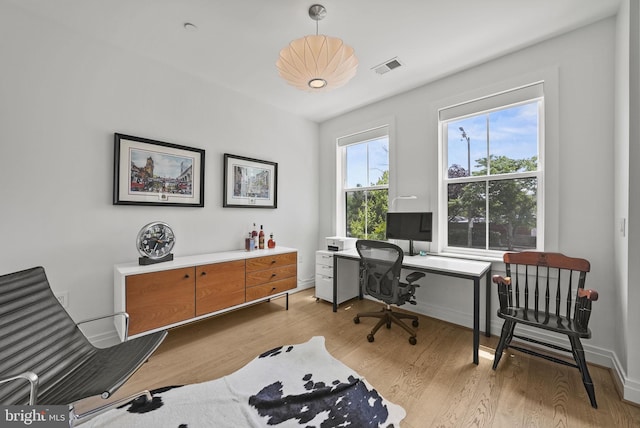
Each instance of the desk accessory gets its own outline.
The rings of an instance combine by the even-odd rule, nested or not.
[[[169,225],[163,222],[155,221],[148,224],[142,227],[137,236],[136,242],[137,250],[143,256],[139,258],[139,265],[148,265],[173,260],[173,255],[171,252],[175,244],[175,234]]]

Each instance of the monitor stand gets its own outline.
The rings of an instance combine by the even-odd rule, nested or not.
[[[413,240],[409,240],[409,256],[414,256],[419,254],[414,251],[414,244]]]

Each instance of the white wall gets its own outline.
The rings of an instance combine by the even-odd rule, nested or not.
[[[614,271],[614,238],[612,233],[617,223],[614,214],[614,103],[616,20],[611,18],[474,67],[411,91],[354,111],[323,123],[320,127],[320,168],[328,177],[320,183],[321,208],[319,237],[345,232],[335,230],[335,183],[328,178],[335,176],[335,138],[378,118],[395,116],[396,144],[396,180],[395,187],[398,194],[416,194],[417,201],[402,201],[401,208],[409,210],[437,209],[438,181],[438,146],[437,107],[446,106],[448,101],[474,95],[501,85],[547,75],[551,84],[545,100],[546,116],[546,174],[545,179],[546,249],[588,259],[591,263],[591,272],[587,279],[587,285],[601,292],[590,323],[593,339],[584,341],[587,358],[594,362],[612,367],[615,355],[626,340],[612,315],[620,311],[619,289],[612,282]],[[468,326],[472,325],[471,287],[464,281],[429,275],[419,290],[419,311],[440,318]],[[493,333],[498,334],[502,323],[493,315],[492,325]],[[626,358],[640,360],[637,348],[632,348]],[[497,308],[497,297],[494,292],[492,306]],[[502,269],[502,263],[495,263],[495,269]]]
[[[158,64],[82,36],[5,5],[0,16],[0,193],[0,234],[3,242],[0,259],[0,274],[40,265],[44,266],[54,291],[69,291],[69,311],[76,320],[113,312],[113,264],[138,260],[134,237],[144,224],[158,219],[170,223],[177,236],[175,256],[244,248],[244,237],[252,222],[264,225],[267,233],[274,232],[278,245],[299,248],[299,278],[304,286],[312,286],[318,217],[318,125]],[[112,206],[113,133],[116,132],[206,149],[205,208]],[[278,209],[222,208],[223,156],[225,152],[279,163]]]
[[[615,165],[614,169],[615,183],[615,212],[616,226],[612,232],[615,239],[615,284],[618,291],[614,320],[617,333],[615,369],[622,384],[625,399],[635,402],[640,402],[640,341],[637,332],[637,327],[640,323],[640,315],[637,309],[640,302],[640,291],[638,278],[640,274],[640,267],[637,262],[640,251],[640,234],[638,228],[640,217],[640,190],[637,184],[640,179],[640,171],[635,167],[640,161],[640,124],[637,120],[640,114],[640,8],[638,0],[625,0],[621,4],[617,20],[616,49],[616,88]],[[623,221],[625,222],[623,234],[620,228]]]

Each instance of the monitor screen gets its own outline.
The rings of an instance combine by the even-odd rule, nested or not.
[[[423,241],[432,242],[432,212],[388,212],[386,219],[386,239],[393,239]]]

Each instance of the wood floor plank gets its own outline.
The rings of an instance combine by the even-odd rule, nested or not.
[[[166,340],[142,368],[114,395],[114,399],[139,391],[173,385],[202,382],[222,377],[239,369],[263,352],[281,345],[307,342],[313,336],[324,336],[327,349],[332,355],[360,374],[386,398],[404,408],[408,414],[400,426],[407,428],[450,427],[635,427],[640,426],[640,408],[620,400],[608,368],[589,366],[594,381],[599,408],[592,410],[577,369],[562,366],[518,352],[504,354],[496,371],[492,370],[493,354],[497,341],[496,337],[481,337],[481,357],[479,366],[472,364],[472,333],[469,329],[419,315],[417,345],[409,345],[407,333],[395,325],[390,329],[382,327],[371,344],[365,339],[376,321],[361,319],[361,324],[355,325],[352,319],[358,311],[376,311],[381,305],[369,300],[353,300],[342,304],[334,314],[329,303],[315,300],[311,289],[291,295],[289,310],[284,310],[285,300],[281,298],[171,330]],[[100,398],[84,400],[77,407],[81,411],[104,402]]]

